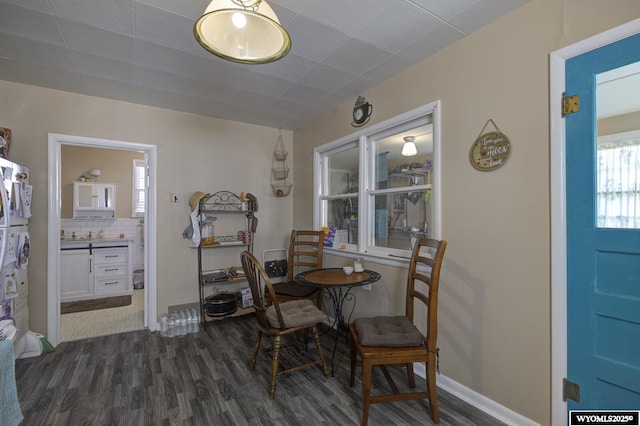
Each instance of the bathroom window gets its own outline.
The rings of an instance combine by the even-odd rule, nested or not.
[[[144,160],[135,159],[133,162],[132,205],[132,217],[144,217],[146,198],[146,169]]]
[[[413,240],[421,235],[440,239],[440,190],[439,115],[438,110],[439,102],[435,102],[373,126],[367,127],[352,135],[316,148],[314,226],[329,228],[335,236],[330,250],[342,250],[347,252],[366,253],[374,256],[404,258],[410,255]]]

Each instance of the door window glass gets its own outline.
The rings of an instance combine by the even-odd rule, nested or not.
[[[597,228],[608,228],[640,229],[640,62],[599,74],[596,78],[596,92],[597,130],[598,134],[596,162],[596,214]]]

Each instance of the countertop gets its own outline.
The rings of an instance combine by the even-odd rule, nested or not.
[[[72,246],[70,245],[78,246],[87,245],[90,243],[93,245],[111,244],[115,244],[120,243],[124,245],[128,244],[130,241],[134,241],[132,237],[119,238],[119,237],[88,238],[84,237],[86,238],[66,239],[60,241],[61,246]]]

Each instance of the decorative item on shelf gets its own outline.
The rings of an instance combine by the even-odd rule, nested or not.
[[[276,197],[284,197],[290,195],[292,184],[288,182],[289,168],[287,162],[287,156],[288,154],[284,147],[282,136],[280,133],[274,152],[272,163],[272,170],[271,183],[273,192]]]
[[[214,225],[212,220],[206,220],[202,222],[201,231],[201,244],[204,246],[213,246],[215,242],[214,231]]]
[[[262,64],[275,61],[287,55],[291,48],[291,42],[289,34],[281,25],[274,11],[264,0],[212,0],[202,16],[194,23],[193,33],[198,43],[209,52],[219,57],[232,62],[247,64]]]
[[[507,136],[501,132],[493,120],[489,119],[485,124],[472,146],[469,153],[469,159],[473,167],[481,171],[489,171],[494,170],[503,165],[509,157],[510,153],[510,142]],[[486,127],[491,122],[496,131],[484,133]]]
[[[368,122],[371,116],[373,110],[373,106],[362,96],[358,96],[353,109],[353,120],[351,124],[354,127],[358,127],[362,126]]]

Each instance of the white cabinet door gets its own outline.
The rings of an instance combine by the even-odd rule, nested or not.
[[[61,302],[83,299],[83,297],[94,293],[93,284],[93,273],[91,264],[92,260],[89,249],[75,249],[73,250],[65,250],[61,251],[60,262],[61,288]]]
[[[94,196],[94,189],[93,184],[89,183],[74,183],[74,209],[93,209],[95,205]]]

